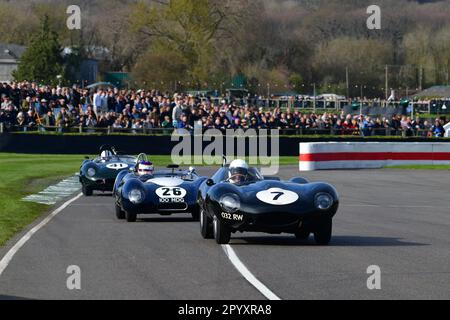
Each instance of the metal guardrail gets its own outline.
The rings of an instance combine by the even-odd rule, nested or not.
[[[138,129],[126,128],[115,128],[111,127],[101,128],[84,127],[82,126],[62,127],[50,126],[52,127],[38,126],[29,127],[27,126],[7,126],[3,123],[0,123],[0,133],[8,132],[17,133],[48,133],[71,134],[98,134],[109,135],[118,134],[141,135],[163,135],[170,136],[178,129],[152,128],[153,129],[145,128]],[[356,129],[315,128],[299,128],[297,129],[279,129],[279,134],[283,136],[302,136],[306,135],[338,136],[370,137],[373,136],[400,137],[430,137],[430,130],[407,130],[388,128]],[[219,130],[225,134],[227,130]],[[203,129],[204,134],[208,129]],[[258,134],[260,129],[255,129]],[[267,134],[267,130],[263,133]]]

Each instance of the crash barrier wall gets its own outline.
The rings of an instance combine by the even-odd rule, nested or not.
[[[367,169],[382,168],[387,166],[408,165],[435,165],[450,164],[450,144],[434,142],[430,143],[426,142],[407,143],[395,142],[341,142],[337,143],[333,142],[325,143],[300,143],[300,171],[308,171],[338,169]]]
[[[114,145],[121,151],[131,154],[137,154],[144,152],[150,155],[171,155],[173,148],[179,143],[171,141],[171,136],[113,135],[71,135],[57,134],[5,133],[0,135],[0,152],[38,154],[75,154],[88,155],[97,154],[100,146],[104,144]],[[279,137],[279,152],[280,156],[287,156],[298,157],[298,147],[300,143],[316,142],[350,142],[379,141],[392,142],[392,139],[386,138],[381,139],[377,138],[364,138],[360,137],[346,138],[345,137],[325,138]],[[431,142],[437,142],[444,141],[448,142],[450,147],[450,139],[446,140],[430,138],[409,138],[407,139],[397,139],[400,141],[417,142],[425,140]],[[268,156],[273,154],[271,147],[272,140],[269,138],[267,142],[268,152]],[[224,136],[223,140],[224,150],[227,150],[227,140]],[[246,151],[250,150],[249,145],[249,139],[246,140]],[[203,142],[203,149],[210,144],[212,142]],[[192,149],[195,145],[192,137]],[[235,140],[235,151],[238,144]]]

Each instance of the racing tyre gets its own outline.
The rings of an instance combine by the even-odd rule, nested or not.
[[[204,211],[205,210],[200,210],[200,222],[201,234],[204,239],[213,239],[214,237],[213,227],[211,219],[210,219]]]
[[[83,185],[82,188],[82,192],[84,196],[88,197],[93,195],[93,191],[90,187],[86,186]]]
[[[308,240],[311,233],[310,230],[304,229],[306,228],[302,228],[295,233],[295,237],[299,240]]]
[[[231,236],[231,232],[228,226],[227,226],[223,223],[216,217],[214,217],[213,222],[213,231],[214,237],[217,243],[217,244],[222,245],[227,244],[230,242]]]
[[[127,221],[128,222],[132,223],[137,221],[137,214],[135,213],[125,212],[125,217]]]
[[[124,220],[126,217],[126,215],[124,211],[123,212],[120,206],[116,204],[115,206],[115,210],[117,219],[122,220]]]
[[[323,221],[317,228],[317,229],[314,234],[314,237],[317,244],[320,245],[324,246],[329,245],[330,242],[332,237],[332,220],[333,219],[329,218]]]

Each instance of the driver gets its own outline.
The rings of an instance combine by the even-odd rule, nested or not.
[[[113,155],[111,151],[107,150],[106,150],[102,152],[101,154],[101,158],[104,162],[105,161],[112,157]]]
[[[242,184],[248,181],[249,175],[249,167],[247,163],[243,160],[234,160],[230,165],[230,176],[229,180],[231,184]]]
[[[137,164],[136,171],[137,175],[141,177],[148,176],[153,176],[154,172],[154,166],[152,162],[146,161],[142,161]]]

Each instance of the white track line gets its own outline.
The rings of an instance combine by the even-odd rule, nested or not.
[[[80,198],[83,194],[80,194],[75,197],[71,199],[66,202],[61,206],[44,219],[43,221],[33,228],[22,237],[7,253],[0,261],[0,276],[1,276],[15,255],[26,243],[31,237],[47,224],[57,215],[71,204]]]
[[[252,285],[262,294],[269,300],[282,300],[276,295],[268,288],[254,276],[242,262],[237,255],[234,250],[230,245],[223,245],[222,247],[225,253],[231,262],[234,266],[248,282]]]

